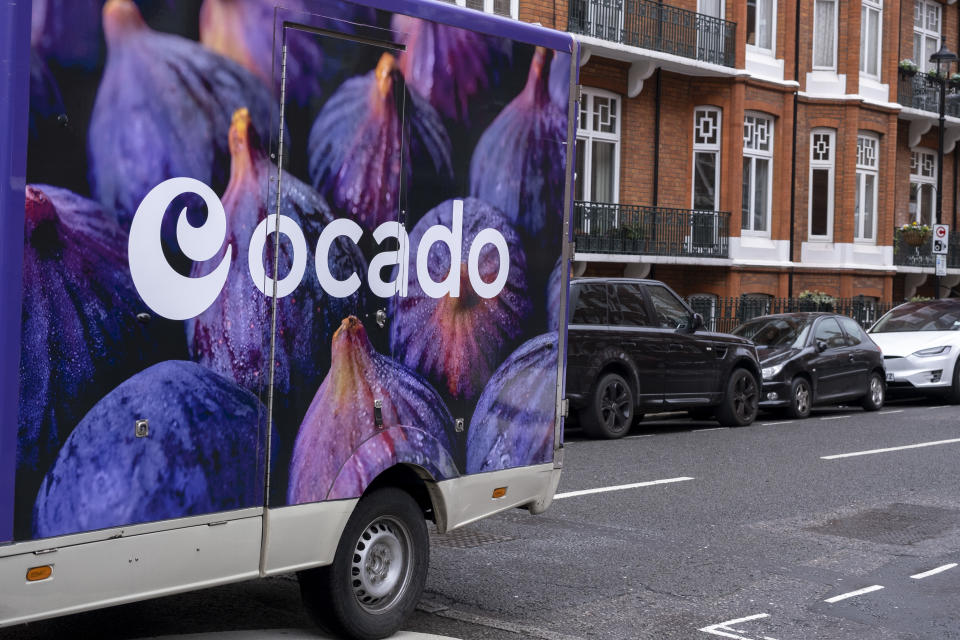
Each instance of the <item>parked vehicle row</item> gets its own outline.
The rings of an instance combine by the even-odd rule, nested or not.
[[[703,319],[666,285],[655,280],[586,278],[571,280],[567,389],[569,401],[587,435],[600,438],[620,438],[648,412],[686,410],[694,419],[714,418],[725,427],[751,424],[760,410],[781,412],[793,418],[806,418],[814,406],[856,402],[869,412],[883,407],[888,388],[893,392],[908,389],[941,395],[953,403],[960,403],[960,300],[954,299],[909,303],[894,308],[867,331],[848,316],[820,311],[768,315],[748,320],[728,334],[705,331]]]
[[[760,407],[764,409],[782,409],[792,418],[806,418],[814,405],[858,401],[867,411],[875,411],[883,407],[885,392],[884,360],[880,349],[857,323],[849,317],[828,313],[800,312],[757,317],[737,327],[732,333],[750,340],[757,346],[763,380]]]

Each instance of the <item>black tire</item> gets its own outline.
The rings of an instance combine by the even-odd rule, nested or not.
[[[863,397],[862,406],[866,411],[878,411],[883,407],[885,399],[885,381],[881,374],[875,372],[871,372],[869,377],[867,394]]]
[[[429,559],[429,538],[423,513],[412,497],[404,491],[390,487],[373,491],[359,501],[344,530],[331,565],[299,572],[298,576],[303,603],[312,620],[324,630],[349,638],[360,639],[384,638],[396,633],[418,604],[425,584]]]
[[[760,390],[756,377],[748,369],[738,368],[733,370],[728,381],[724,398],[717,408],[716,415],[719,423],[724,426],[745,426],[751,424],[757,416]]]
[[[945,395],[945,400],[951,404],[960,404],[960,358],[954,363],[954,367],[951,387]]]
[[[627,381],[616,373],[608,373],[601,376],[594,390],[590,403],[580,413],[580,422],[587,435],[596,438],[613,439],[620,438],[628,433],[634,420],[635,404],[633,393]]]
[[[790,393],[789,402],[786,413],[790,418],[799,419],[805,418],[809,416],[813,402],[813,394],[811,386],[808,380],[802,377],[797,377],[792,381]]]

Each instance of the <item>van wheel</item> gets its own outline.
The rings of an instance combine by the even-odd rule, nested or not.
[[[595,388],[590,404],[582,410],[579,417],[584,430],[590,436],[596,438],[617,439],[627,434],[634,420],[634,397],[629,385],[623,377],[614,373],[607,373],[601,377]]]
[[[332,565],[298,572],[302,599],[307,612],[318,626],[335,634],[353,638],[384,638],[395,633],[416,607],[424,588],[429,560],[429,539],[423,513],[410,494],[395,488],[382,488],[360,499],[342,534]]]
[[[759,386],[753,374],[744,368],[736,368],[731,374],[723,400],[717,408],[716,416],[720,424],[724,426],[746,426],[753,422],[758,412],[759,394]]]
[[[792,383],[790,393],[790,403],[787,408],[787,413],[789,417],[795,419],[808,417],[810,413],[812,404],[813,396],[810,384],[804,377],[796,377]]]
[[[868,390],[862,401],[863,408],[867,411],[877,411],[883,407],[885,396],[885,381],[878,372],[872,372],[869,379]]]

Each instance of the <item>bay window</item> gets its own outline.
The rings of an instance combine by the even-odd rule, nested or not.
[[[860,73],[875,80],[880,80],[881,60],[882,10],[882,0],[862,0],[861,9],[860,68]]]
[[[774,130],[772,118],[763,115],[747,113],[744,118],[742,192],[742,231],[747,233],[768,235],[772,197],[773,139]]]
[[[858,134],[857,143],[857,154],[854,223],[854,240],[861,242],[875,242],[876,235],[878,173],[878,161],[879,139],[874,134]]]
[[[830,129],[816,129],[811,132],[810,173],[808,237],[812,240],[830,240],[832,235],[834,208],[835,137],[835,132]]]

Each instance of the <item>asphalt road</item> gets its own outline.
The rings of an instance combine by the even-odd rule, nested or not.
[[[907,400],[871,414],[857,408],[820,410],[803,422],[761,418],[751,427],[725,429],[679,416],[658,416],[640,423],[623,441],[584,440],[575,428],[568,429],[564,472],[557,499],[547,513],[534,517],[518,509],[435,538],[426,595],[407,630],[472,640],[532,638],[563,640],[582,638],[671,640],[719,637],[755,640],[948,640],[960,637],[960,531],[960,408]],[[134,638],[206,632],[217,638],[239,637],[237,630],[256,631],[260,637],[290,637],[311,628],[300,608],[296,582],[288,578],[274,578],[0,630],[0,639],[80,637]]]

